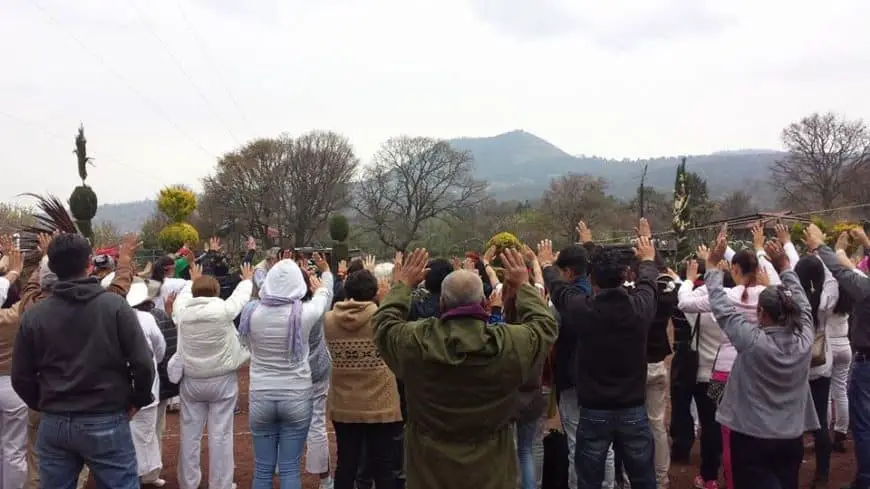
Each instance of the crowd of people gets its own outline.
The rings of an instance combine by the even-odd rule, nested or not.
[[[235,489],[233,419],[238,415],[239,369],[249,369],[247,421],[251,431],[254,488],[300,489],[302,471],[318,475],[321,489],[413,489],[600,488],[667,489],[671,464],[689,464],[696,435],[701,440],[696,489],[797,489],[806,433],[812,433],[816,461],[813,489],[828,489],[831,453],[844,450],[851,430],[857,469],[851,489],[870,489],[870,371],[865,368],[870,357],[870,282],[860,261],[845,252],[851,243],[870,251],[870,240],[861,228],[842,234],[833,250],[815,224],[805,230],[803,257],[779,223],[769,239],[761,222],[753,227],[753,248],[736,251],[729,246],[727,228],[676,272],[665,265],[647,221],[641,218],[632,246],[597,245],[585,223],[578,223],[579,242],[556,252],[548,239],[531,248],[495,250],[451,260],[432,257],[422,248],[379,264],[371,255],[337,263],[318,253],[306,256],[275,247],[257,264],[257,243],[251,238],[236,274],[216,237],[199,256],[187,246],[136,270],[137,236],[126,236],[118,248],[97,254],[80,234],[38,235],[38,248],[24,252],[4,238],[0,272],[0,488],[81,488],[91,476],[101,488],[163,487],[163,458],[176,456],[179,488],[194,489],[201,485],[201,440],[207,430],[209,489]],[[179,453],[162,450],[167,409],[180,410]],[[25,256],[39,255],[39,266],[23,281]],[[331,464],[327,426],[334,428],[338,460]],[[548,419],[558,416],[564,436],[547,432]],[[543,452],[545,436],[565,447]]]

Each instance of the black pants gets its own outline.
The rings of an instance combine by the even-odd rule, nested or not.
[[[832,443],[828,426],[828,405],[831,377],[820,377],[809,382],[812,397],[819,420],[820,429],[813,432],[815,448],[814,449],[816,460],[816,477],[827,479],[830,469],[830,461],[832,450]]]
[[[696,383],[680,382],[672,378],[670,391],[671,409],[669,432],[671,439],[671,457],[675,460],[688,460],[690,453],[695,441],[694,421],[691,415],[691,405]],[[677,360],[676,353],[673,361]]]
[[[696,404],[701,431],[700,438],[700,453],[701,457],[700,474],[705,481],[713,481],[718,480],[718,475],[721,462],[722,450],[722,434],[720,424],[715,420],[717,405],[707,394],[709,383],[699,383],[694,384],[693,395]]]
[[[802,437],[790,439],[761,439],[731,431],[731,446],[733,489],[798,489],[799,471],[802,462],[803,448]]]
[[[335,475],[335,489],[353,489],[360,465],[364,459],[367,463],[371,476],[377,488],[397,489],[397,476],[401,462],[397,457],[399,450],[395,445],[401,443],[401,438],[398,436],[402,429],[402,423],[348,423],[334,422],[337,447],[337,459]]]

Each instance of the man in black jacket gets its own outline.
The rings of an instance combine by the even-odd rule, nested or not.
[[[104,291],[97,279],[87,277],[91,247],[82,235],[62,234],[53,239],[47,250],[50,270],[59,277],[51,296],[26,310],[20,321],[20,329],[15,341],[11,377],[13,388],[30,408],[43,413],[36,447],[40,456],[40,480],[43,487],[73,487],[84,463],[88,464],[96,477],[109,487],[124,489],[139,488],[137,463],[128,420],[138,409],[154,402],[151,390],[155,374],[151,352],[134,311],[121,296]]]
[[[577,332],[575,363],[575,387],[580,414],[576,440],[575,465],[578,489],[599,488],[603,484],[606,453],[612,444],[623,463],[633,489],[656,489],[654,462],[653,438],[645,408],[647,369],[647,337],[656,309],[656,278],[658,273],[654,263],[655,251],[650,241],[647,221],[641,219],[637,247],[637,257],[640,263],[634,291],[630,293],[623,285],[628,271],[621,253],[605,248],[597,249],[591,259],[591,281],[596,295],[586,294],[563,279],[552,266],[553,260],[551,245],[543,243],[539,257],[551,299],[561,316],[563,329],[570,328]]]

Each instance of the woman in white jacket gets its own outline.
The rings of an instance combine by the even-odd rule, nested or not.
[[[332,303],[333,279],[328,263],[315,253],[315,262],[322,273],[320,286],[309,301],[302,302],[309,290],[302,272],[293,260],[283,260],[274,265],[268,272],[258,301],[245,308],[240,322],[239,333],[251,349],[249,396],[249,423],[252,434],[255,459],[253,489],[271,488],[274,470],[277,462],[282,489],[301,489],[300,464],[311,422],[313,407],[313,388],[312,377],[316,371],[329,366],[328,354],[324,359],[324,366],[310,357],[309,337],[313,328],[320,322]]]
[[[138,411],[130,420],[130,427],[136,453],[138,472],[141,483],[161,487],[165,485],[165,481],[159,477],[162,469],[162,459],[157,429],[159,393],[159,377],[155,375],[152,390],[154,397],[154,402]],[[136,314],[147,342],[152,352],[155,370],[158,363],[164,358],[166,343],[153,315],[136,309]],[[143,281],[137,279],[131,285],[126,298],[129,305],[135,309],[149,299],[148,285]]]
[[[251,299],[253,288],[251,279],[253,274],[250,264],[243,264],[241,271],[241,281],[228,299],[219,299],[220,285],[214,277],[201,275],[201,266],[195,265],[191,270],[192,281],[180,292],[173,305],[173,317],[178,329],[177,353],[183,366],[180,384],[181,416],[178,474],[179,484],[182,489],[196,489],[201,483],[200,458],[200,447],[204,426],[208,423],[209,465],[209,488],[214,489],[229,489],[233,487],[234,460],[233,455],[233,415],[238,393],[237,370],[251,357],[240,342],[233,321]]]

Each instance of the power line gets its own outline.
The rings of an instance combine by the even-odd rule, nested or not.
[[[142,170],[134,165],[130,165],[122,162],[108,154],[104,153],[108,158],[101,157],[93,159],[101,163],[108,162],[149,177],[166,185],[171,184],[167,180],[150,173]],[[26,126],[30,126],[35,132],[41,132],[43,135],[60,140],[64,140],[68,139],[67,137],[45,129],[34,123],[5,112],[0,111],[0,116],[2,116]]]
[[[196,41],[202,55],[208,62],[217,79],[226,93],[243,122],[247,124],[247,119],[244,113],[241,109],[236,98],[233,94],[225,80],[214,59],[209,53],[204,41],[196,29],[194,29],[182,5],[183,0],[177,0],[176,4],[181,16],[189,31]]]
[[[189,134],[170,118],[157,104],[152,101],[122,75],[111,67],[100,54],[88,48],[72,31],[65,29],[57,19],[48,11],[39,4],[38,0],[33,0],[33,4],[47,17],[56,28],[69,37],[83,50],[97,60],[103,67],[103,68],[114,76],[130,90],[137,94],[152,110],[165,119],[186,139],[212,158],[218,158],[214,154],[207,149],[200,143],[192,138]]]
[[[129,2],[137,13],[140,19],[146,26],[151,34],[163,48],[166,53],[173,61],[181,73],[186,77],[187,81],[210,111],[214,117],[224,125],[227,132],[237,145],[241,144],[227,123],[205,96],[199,86],[194,82],[193,78],[185,68],[178,56],[172,51],[168,45],[158,33],[152,24],[138,5],[135,0],[129,0]]]
[[[834,208],[813,210],[804,212],[791,214],[782,216],[783,220],[793,217],[809,216],[819,214],[829,214],[835,212],[865,208],[870,207],[870,203],[863,203],[838,207]],[[630,240],[634,235],[634,231],[618,230],[611,232],[625,234],[625,236],[602,239],[594,239],[593,242],[600,243],[623,241]],[[720,229],[723,223],[719,223],[708,225],[704,225],[686,229],[686,233],[695,231],[714,230]],[[673,229],[656,233],[653,233],[653,237],[657,237],[674,234]],[[767,221],[777,218],[774,217],[760,220]]]

